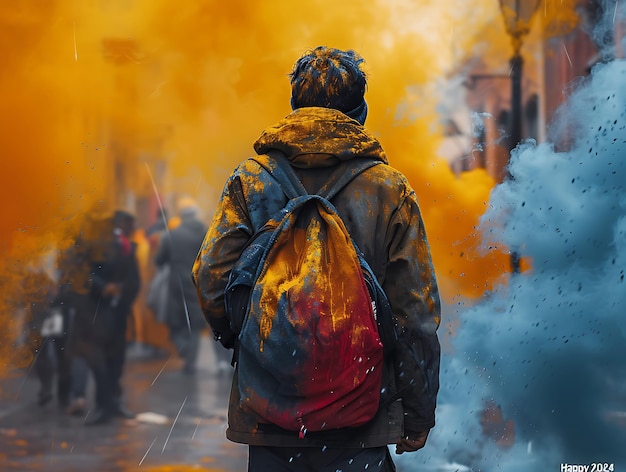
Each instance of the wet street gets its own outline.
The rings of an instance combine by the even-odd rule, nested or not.
[[[193,375],[183,375],[181,359],[165,354],[155,357],[129,355],[126,365],[123,380],[127,407],[138,415],[134,420],[115,419],[103,425],[87,426],[83,424],[85,416],[69,416],[59,409],[55,399],[43,407],[37,404],[38,382],[32,371],[15,372],[13,378],[0,380],[0,471],[43,471],[47,472],[86,471],[102,472],[133,471],[153,472],[220,471],[245,471],[247,467],[247,447],[227,441],[225,437],[227,405],[231,374],[218,372],[209,338],[204,337],[197,373]],[[89,382],[87,414],[93,405],[93,382]]]

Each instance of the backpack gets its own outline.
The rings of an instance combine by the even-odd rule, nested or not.
[[[253,157],[280,185],[289,200],[250,240],[231,271],[225,293],[226,313],[238,338],[235,349],[241,408],[255,414],[263,421],[298,433],[301,438],[308,432],[360,426],[370,421],[378,411],[382,386],[383,356],[391,352],[397,340],[388,301],[374,274],[348,233],[343,221],[330,201],[344,186],[366,169],[380,163],[375,160],[359,159],[340,166],[317,194],[308,194],[295,174],[286,158]]]

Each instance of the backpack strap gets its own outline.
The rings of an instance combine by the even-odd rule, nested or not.
[[[289,162],[284,156],[280,156],[272,152],[266,154],[270,157],[269,162],[253,157],[251,158],[265,169],[279,184],[289,199],[291,199],[308,194]],[[336,195],[351,181],[362,172],[369,168],[382,162],[375,159],[360,158],[346,161],[340,164],[327,181],[318,191],[316,194],[330,201]]]
[[[279,184],[286,195],[289,199],[293,199],[299,196],[304,196],[309,194],[295,173],[284,154],[277,152],[271,151],[266,154],[270,159],[264,159],[260,156],[251,158],[267,171]]]

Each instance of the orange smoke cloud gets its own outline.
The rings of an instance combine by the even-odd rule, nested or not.
[[[288,0],[215,2],[125,1],[90,2],[28,0],[0,6],[0,40],[4,53],[0,59],[2,184],[0,190],[5,210],[0,226],[0,249],[4,261],[0,271],[10,287],[19,287],[21,276],[15,267],[38,263],[39,257],[63,244],[80,226],[83,214],[122,206],[137,211],[136,200],[153,198],[153,183],[162,195],[189,194],[199,202],[207,218],[212,212],[226,177],[236,164],[253,153],[252,144],[264,128],[290,112],[288,73],[296,59],[306,50],[319,45],[355,49],[367,60],[369,117],[366,126],[379,137],[393,164],[406,174],[419,195],[444,299],[481,296],[508,268],[508,260],[498,250],[483,254],[475,228],[495,183],[480,169],[456,177],[437,153],[442,136],[438,128],[437,97],[424,97],[416,114],[402,115],[398,110],[407,104],[410,87],[420,87],[453,75],[455,67],[476,51],[480,33],[505,36],[501,15],[493,1],[472,2],[470,15],[462,6],[452,10],[443,2],[381,1],[377,2],[316,0],[299,3]],[[488,60],[505,64],[510,53],[506,40],[492,42]],[[4,307],[2,317],[12,317],[12,307]]]

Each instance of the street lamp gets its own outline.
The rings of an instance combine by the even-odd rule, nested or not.
[[[539,6],[540,0],[499,0],[500,8],[504,18],[507,31],[512,39],[515,54],[519,54],[523,37],[530,32],[530,24],[533,16]]]
[[[540,0],[500,0],[500,8],[504,19],[507,32],[511,39],[514,53],[510,60],[511,70],[510,69],[512,87],[511,90],[511,108],[510,149],[512,150],[522,140],[522,98],[521,87],[523,68],[523,59],[520,52],[524,37],[530,32],[530,24],[533,16],[539,5]]]
[[[530,24],[533,16],[539,5],[540,0],[499,0],[500,8],[504,19],[507,32],[511,39],[514,53],[510,60],[511,90],[510,144],[509,149],[509,157],[511,152],[522,139],[522,85],[523,59],[520,52],[524,37],[530,32]],[[511,253],[511,264],[513,273],[520,273],[520,257],[518,252],[514,250]]]

